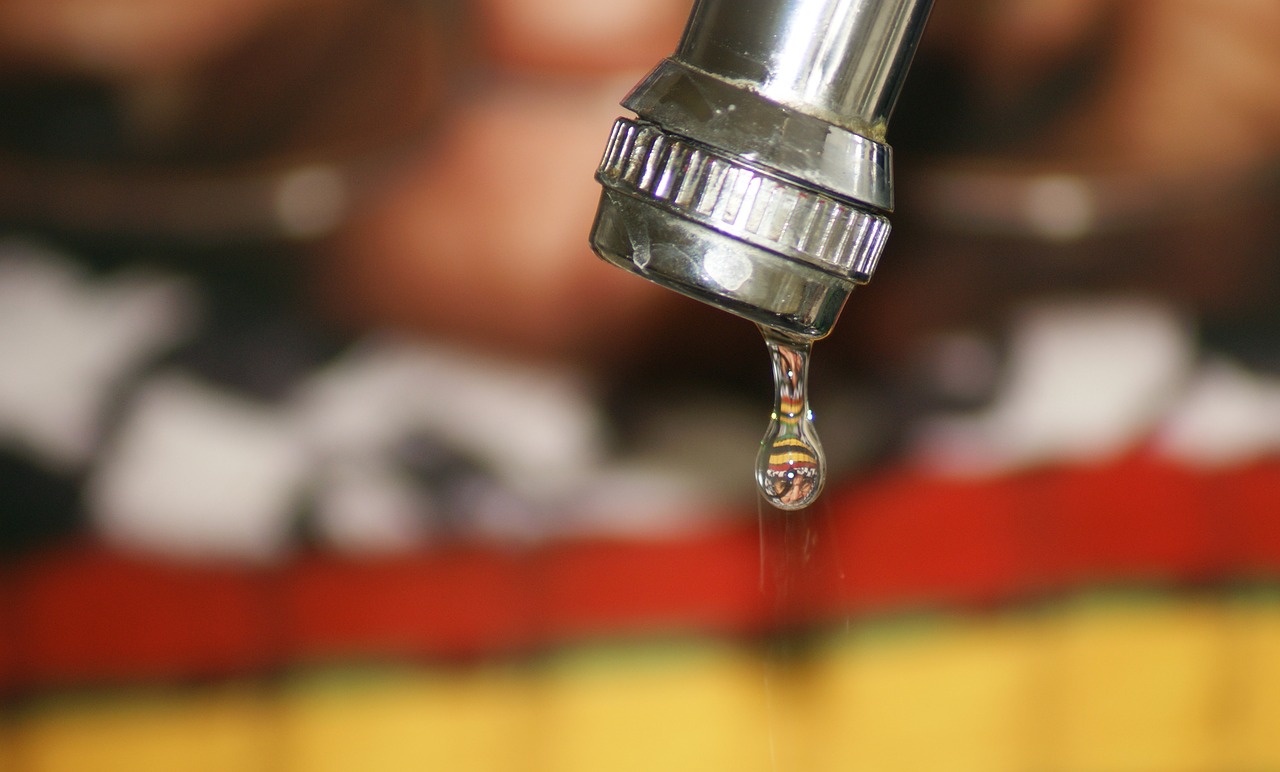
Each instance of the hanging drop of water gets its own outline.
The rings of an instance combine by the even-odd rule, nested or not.
[[[761,494],[772,506],[785,510],[796,510],[806,507],[816,499],[823,487],[825,471],[825,458],[813,423],[807,395],[807,374],[811,345],[809,340],[761,327],[771,359],[775,392],[774,406],[769,427],[762,441],[756,464],[756,478]]]

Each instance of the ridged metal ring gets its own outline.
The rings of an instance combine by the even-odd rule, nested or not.
[[[601,184],[631,195],[641,197],[675,214],[744,241],[816,267],[863,285],[870,280],[890,231],[890,221],[845,202],[732,159],[685,138],[666,132],[654,125],[621,117],[615,124],[596,176]]]

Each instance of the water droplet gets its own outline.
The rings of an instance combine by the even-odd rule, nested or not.
[[[823,487],[825,472],[825,458],[813,422],[807,395],[807,374],[811,345],[809,340],[791,336],[762,327],[772,364],[775,395],[773,412],[757,458],[756,477],[761,494],[772,506],[785,510],[796,510],[806,507],[816,499]]]

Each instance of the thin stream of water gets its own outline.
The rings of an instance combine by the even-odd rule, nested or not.
[[[817,558],[820,524],[828,522],[811,510],[799,512],[815,502],[823,488],[827,463],[814,424],[807,391],[811,341],[761,327],[772,365],[774,402],[769,424],[757,455],[756,479],[760,495],[758,514],[760,545],[760,589],[772,597],[774,618],[765,658],[764,684],[769,717],[768,746],[772,770],[783,772],[793,768],[801,754],[790,734],[784,712],[794,708],[794,685],[778,690],[798,676],[796,669],[803,658],[804,593],[813,572],[821,570]],[[764,501],[774,508],[796,513],[780,520],[767,515]]]
[[[808,668],[813,654],[811,589],[834,578],[826,576],[830,570],[842,574],[838,557],[833,560],[830,553],[834,546],[827,542],[830,508],[821,505],[780,519],[758,498],[758,519],[760,535],[761,591],[767,595],[771,610],[768,632],[761,651],[767,723],[767,750],[773,772],[792,772],[810,767],[806,762],[812,754],[822,752],[806,745],[797,712],[808,709]]]

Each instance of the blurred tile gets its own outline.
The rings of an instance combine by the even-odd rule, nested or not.
[[[899,621],[835,639],[820,650],[812,665],[808,717],[812,725],[813,769],[822,772],[858,769],[891,770],[938,770],[989,772],[1029,769],[1037,717],[1032,709],[1037,698],[1040,632],[1033,620],[1014,618],[991,621],[931,618]]]
[[[653,772],[700,772],[720,770],[771,772],[773,765],[768,684],[761,660],[746,651],[719,644],[681,641],[668,644],[631,644],[561,653],[542,668],[539,679],[538,730],[542,764],[532,767],[540,772]]]
[[[178,694],[131,694],[53,699],[33,707],[14,724],[14,768],[25,772],[222,772],[226,770],[270,772],[273,768],[274,727],[270,706],[257,689],[246,687],[221,687]]]
[[[1053,680],[1049,687],[1056,710],[1048,726],[1048,769],[1120,772],[1160,769],[1166,772],[1223,769],[1219,725],[1229,641],[1223,611],[1216,603],[1109,597],[1081,602],[1051,621],[1047,639]]]
[[[494,666],[481,669],[438,672],[408,669],[355,670],[307,676],[289,683],[281,694],[283,771],[290,772],[396,772],[403,770],[456,770],[468,772],[503,772],[522,768],[534,742],[529,732],[530,689],[526,675],[521,670]]]

